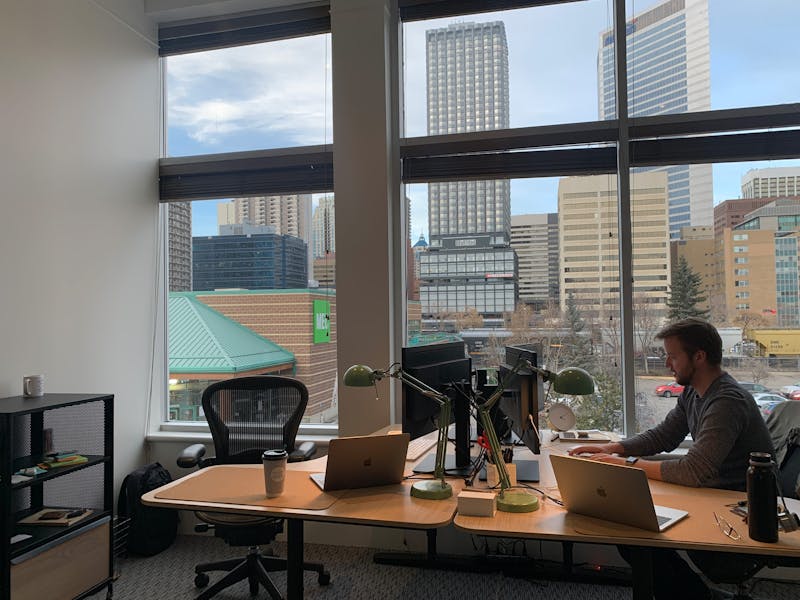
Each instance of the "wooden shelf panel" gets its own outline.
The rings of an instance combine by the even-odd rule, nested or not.
[[[83,454],[88,458],[87,462],[71,466],[59,467],[54,468],[23,482],[17,483],[11,486],[13,490],[31,486],[46,481],[92,466],[103,463],[111,458],[101,455],[93,455]],[[14,459],[13,471],[16,472],[21,469],[32,467],[41,462],[41,459],[30,456],[25,456]]]

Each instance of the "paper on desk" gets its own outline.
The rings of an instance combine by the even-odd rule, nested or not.
[[[19,534],[12,536],[10,542],[12,544],[28,539],[32,537],[32,535],[28,534]]]

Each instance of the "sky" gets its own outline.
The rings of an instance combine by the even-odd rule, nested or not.
[[[321,35],[167,58],[168,155],[179,156],[331,143],[333,139],[330,109],[330,35]],[[426,135],[425,31],[454,22],[482,22],[500,20],[505,23],[509,49],[511,127],[522,127],[597,120],[597,54],[601,32],[611,26],[612,17],[611,0],[589,0],[582,2],[411,23],[403,26],[404,102],[406,136]],[[800,1],[790,0],[709,0],[711,55],[711,109],[797,102],[800,88],[796,71],[800,53],[796,41],[796,25],[800,20]],[[557,212],[557,178],[513,179],[511,187],[511,214]],[[740,195],[741,178],[749,169],[782,166],[800,166],[800,160],[718,164],[713,166],[714,204]],[[410,235],[415,241],[422,232],[427,239],[427,185],[407,186],[406,195],[412,200]],[[193,235],[216,235],[216,201],[193,202]],[[656,4],[658,0],[628,1],[628,14],[636,14]]]

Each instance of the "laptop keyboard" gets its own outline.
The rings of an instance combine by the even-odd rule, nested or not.
[[[670,521],[671,517],[669,517],[661,515],[656,514],[658,524],[660,526],[664,524],[669,521]]]

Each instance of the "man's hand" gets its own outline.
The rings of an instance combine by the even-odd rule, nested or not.
[[[624,452],[624,449],[620,443],[616,442],[604,444],[594,444],[580,445],[568,450],[568,454],[573,456],[580,454],[593,454],[610,455],[616,453],[620,453]]]

